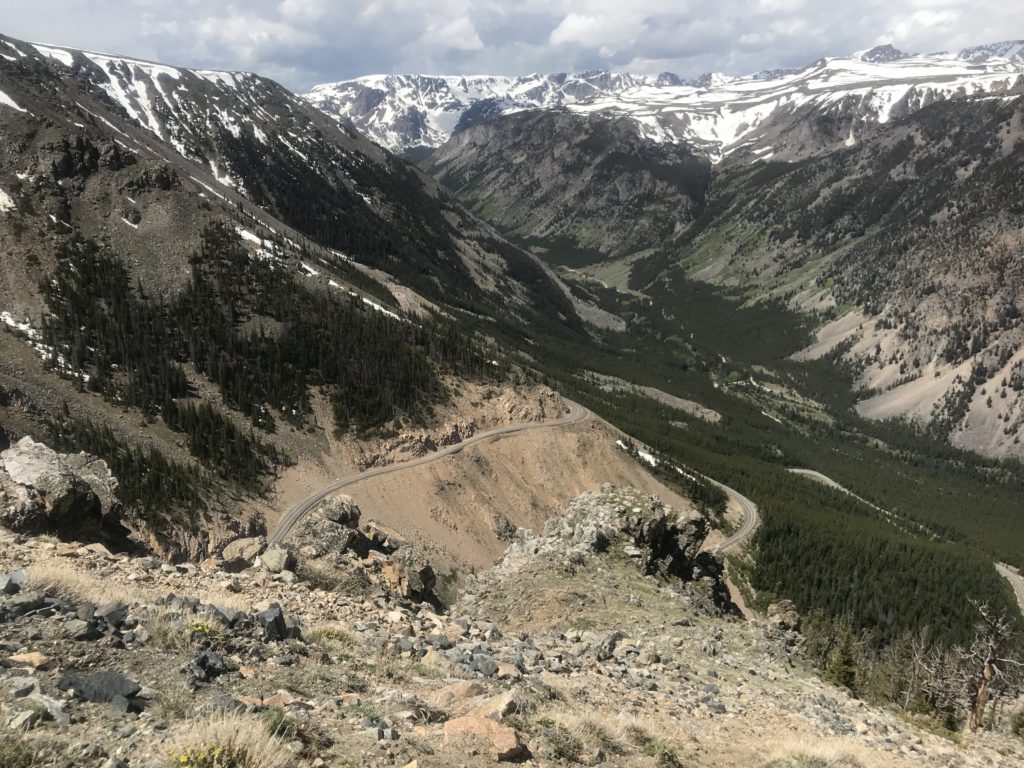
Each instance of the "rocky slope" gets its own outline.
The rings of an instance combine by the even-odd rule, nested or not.
[[[886,766],[1010,765],[1022,760],[1021,742],[992,732],[956,744],[861,703],[811,676],[800,659],[796,617],[783,608],[768,621],[746,622],[720,613],[706,598],[720,583],[715,572],[703,569],[697,582],[688,568],[702,536],[702,521],[686,510],[675,512],[633,490],[608,488],[577,499],[568,512],[578,526],[550,525],[540,537],[522,536],[494,570],[483,574],[450,612],[400,596],[376,576],[385,557],[339,552],[336,571],[359,576],[343,588],[307,580],[299,552],[299,571],[225,568],[226,560],[174,567],[153,559],[111,555],[103,549],[6,536],[0,541],[0,644],[3,650],[0,692],[6,726],[0,746],[8,767],[69,765],[126,768],[211,764],[211,755],[257,758],[269,768],[304,765],[482,766],[512,760],[539,766],[606,764],[632,768],[817,765]]]
[[[37,207],[59,221],[51,227],[95,231],[108,221],[118,240],[139,232],[138,239],[172,240],[172,233],[158,228],[164,223],[164,193],[135,204],[133,191],[184,192],[191,200],[179,200],[174,220],[192,223],[204,217],[197,196],[206,199],[201,207],[248,206],[266,228],[290,240],[337,251],[367,266],[378,268],[432,299],[481,311],[507,312],[509,296],[524,314],[542,306],[571,318],[573,309],[531,258],[503,244],[416,171],[350,130],[345,130],[276,83],[255,74],[195,71],[97,53],[35,45],[0,37],[0,88],[9,103],[0,103],[0,126],[9,137],[0,183],[6,199],[4,217],[30,219]],[[121,176],[108,195],[87,208],[74,201],[94,197],[93,189],[111,174]],[[143,171],[152,165],[150,173],[132,186],[119,170]],[[187,255],[190,243],[179,230],[171,248]],[[65,202],[39,205],[40,191]],[[59,181],[68,188],[55,191],[50,188]]]
[[[759,157],[790,157],[855,140],[863,127],[907,115],[927,104],[971,94],[1008,92],[1019,84],[1024,69],[1020,43],[1004,43],[947,53],[909,55],[886,45],[849,56],[823,59],[798,70],[776,70],[740,77],[712,73],[687,82],[669,72],[656,78],[606,72],[500,77],[375,76],[314,87],[305,97],[330,115],[396,151],[440,146],[458,131],[489,118],[518,111],[564,107],[580,113],[629,117],[639,134],[657,141],[688,143],[717,160],[740,149]],[[814,135],[814,128],[786,135],[778,127],[820,121],[837,124],[834,138],[829,143]]]

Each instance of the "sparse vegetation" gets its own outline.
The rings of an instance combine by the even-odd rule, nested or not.
[[[1,733],[0,738],[0,765],[4,768],[33,768],[36,764],[34,751],[18,736],[12,733]]]
[[[168,758],[168,768],[284,768],[293,765],[291,754],[279,739],[272,734],[264,720],[258,718],[242,716],[218,716],[208,720],[189,723],[184,730],[179,746],[172,748]]]

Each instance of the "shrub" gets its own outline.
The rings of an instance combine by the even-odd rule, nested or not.
[[[0,766],[7,768],[33,768],[36,764],[34,753],[25,743],[22,739],[12,734],[0,734]]]
[[[644,753],[654,759],[657,768],[682,768],[682,764],[673,748],[662,742],[655,740],[651,740],[643,748]]]
[[[280,740],[272,734],[264,720],[236,715],[226,715],[203,722],[189,723],[183,730],[182,736],[169,753],[168,766],[176,768],[289,768],[292,764],[291,755]]]

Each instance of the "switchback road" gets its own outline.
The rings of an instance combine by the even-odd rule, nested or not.
[[[480,433],[428,455],[414,460],[372,469],[342,478],[320,489],[295,506],[284,515],[273,532],[268,536],[268,544],[280,544],[298,522],[325,498],[332,493],[362,481],[428,464],[458,453],[472,445],[486,441],[535,430],[561,427],[576,424],[584,420],[589,414],[587,409],[576,403],[563,398],[569,409],[567,416],[551,421],[526,423],[499,428]]]

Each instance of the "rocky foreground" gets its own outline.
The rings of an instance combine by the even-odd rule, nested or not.
[[[506,760],[529,765],[690,766],[1007,766],[1024,764],[1024,743],[990,733],[961,744],[927,733],[889,713],[872,709],[810,675],[800,661],[796,616],[781,611],[769,622],[744,622],[734,616],[723,591],[720,563],[699,551],[707,523],[691,510],[676,511],[635,490],[607,488],[583,495],[538,535],[520,531],[497,566],[470,579],[449,610],[438,605],[431,574],[413,558],[401,559],[380,531],[359,523],[358,509],[347,498],[329,503],[290,547],[263,551],[259,541],[245,540],[199,565],[112,554],[104,547],[8,533],[0,541],[0,766],[31,766],[416,766],[483,766]]]

